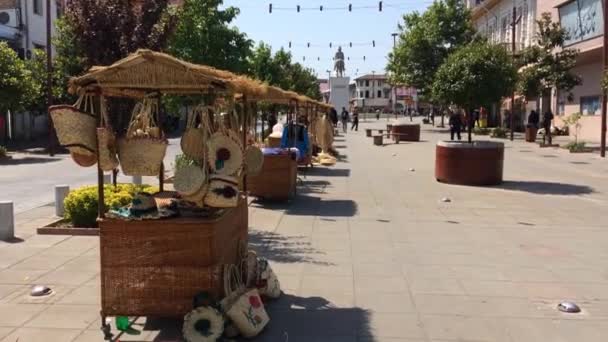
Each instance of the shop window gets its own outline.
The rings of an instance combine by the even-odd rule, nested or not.
[[[580,96],[580,112],[584,115],[599,115],[601,111],[601,96]]]

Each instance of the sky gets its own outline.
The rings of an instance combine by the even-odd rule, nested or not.
[[[339,44],[346,56],[346,76],[353,78],[374,72],[378,74],[385,72],[386,58],[393,45],[392,33],[397,32],[397,25],[401,22],[403,14],[414,11],[423,11],[433,1],[427,0],[393,0],[383,1],[383,12],[378,11],[378,0],[224,0],[224,5],[238,7],[241,11],[240,16],[232,23],[256,42],[263,41],[272,46],[274,52],[282,47],[291,51],[294,60],[314,70],[320,78],[327,78],[327,70],[333,70],[333,58]],[[269,3],[273,4],[273,13],[269,13]],[[301,13],[296,12],[296,5],[301,5]],[[350,3],[354,6],[350,13],[347,8]],[[325,7],[323,13],[319,9],[320,5]],[[304,8],[314,8],[314,10],[304,10]],[[293,44],[289,50],[289,41]],[[332,48],[328,47],[331,41]],[[311,47],[306,47],[309,42]],[[349,46],[352,41],[353,47]],[[376,45],[372,46],[374,40]]]

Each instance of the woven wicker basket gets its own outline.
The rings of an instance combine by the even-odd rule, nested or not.
[[[123,138],[118,140],[118,154],[122,170],[125,175],[132,176],[136,175],[145,176],[158,176],[160,172],[161,166],[166,153],[168,141],[165,139],[141,138]]]
[[[190,196],[198,192],[206,181],[206,175],[203,169],[196,165],[189,165],[183,167],[176,171],[174,181],[174,187],[177,192],[181,195]]]
[[[102,96],[100,103],[101,110],[100,111],[100,126],[102,127],[97,128],[97,139],[99,155],[99,160],[100,168],[104,171],[111,171],[117,168],[119,164],[117,157],[116,137],[108,119],[105,99]]]
[[[206,150],[205,142],[208,135],[208,125],[206,107],[197,107],[188,114],[187,126],[180,143],[183,153],[194,160],[201,161],[205,158]],[[197,118],[200,118],[200,127],[195,126]]]
[[[97,158],[96,156],[89,153],[85,154],[82,154],[78,152],[70,151],[71,158],[72,158],[75,163],[82,167],[90,167],[96,164],[97,162]]]
[[[112,219],[104,219],[99,222],[100,229],[101,295],[102,314],[110,316],[143,316],[182,317],[192,310],[193,298],[203,290],[218,298],[223,298],[223,284],[222,265],[237,263],[237,250],[248,238],[248,217],[246,200],[241,197],[238,207],[227,211],[217,219],[186,218],[140,221],[127,221]]]
[[[97,150],[97,140],[96,136],[97,120],[95,116],[81,111],[74,106],[64,105],[50,106],[49,110],[60,145],[66,147],[71,151],[83,155],[95,155]]]

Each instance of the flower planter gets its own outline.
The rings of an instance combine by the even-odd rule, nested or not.
[[[420,134],[421,128],[419,124],[393,124],[391,132],[395,134],[395,135],[399,135],[399,141],[420,141]]]
[[[61,235],[84,236],[99,236],[99,228],[93,227],[88,228],[78,227],[74,227],[71,222],[65,219],[60,219],[43,227],[37,228],[37,235]]]
[[[464,142],[453,142],[439,141],[436,147],[436,155],[435,174],[437,181],[450,184],[469,185],[483,186],[490,185],[496,185],[502,183],[503,179],[504,144],[499,142],[483,141],[477,141],[472,143]]]

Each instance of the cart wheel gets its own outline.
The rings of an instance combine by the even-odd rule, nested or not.
[[[107,323],[106,322],[106,317],[105,315],[101,315],[101,330],[104,335],[104,340],[107,341],[113,341],[113,335],[111,332],[111,325]]]

